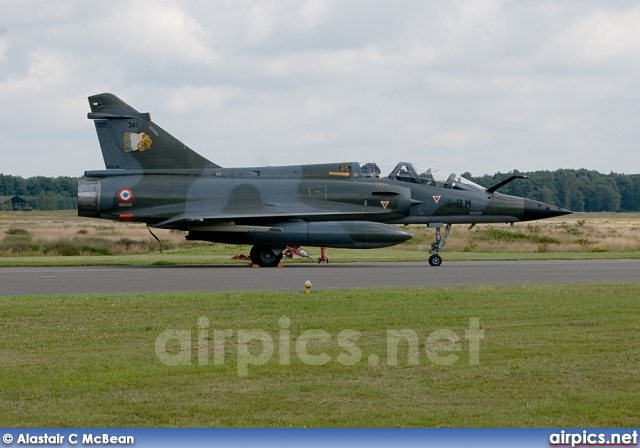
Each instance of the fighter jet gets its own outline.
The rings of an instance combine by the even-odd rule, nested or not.
[[[396,245],[410,239],[412,235],[398,225],[421,224],[435,229],[435,242],[431,245],[429,261],[431,266],[441,266],[441,253],[452,224],[509,223],[535,220],[568,214],[569,210],[529,199],[502,194],[496,191],[505,184],[523,176],[514,176],[487,189],[455,174],[400,161],[388,172],[383,172],[379,163],[344,162],[302,165],[235,168],[223,168],[190,149],[152,121],[149,113],[142,114],[109,92],[88,97],[91,111],[87,117],[94,121],[106,168],[101,170],[86,171],[78,186],[78,216],[145,223],[151,228],[186,230],[188,240],[252,245],[250,256],[252,263],[266,268],[279,265],[286,247],[378,248]]]

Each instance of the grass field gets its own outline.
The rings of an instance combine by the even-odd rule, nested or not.
[[[249,253],[250,247],[185,241],[183,231],[153,230],[163,242],[164,252],[160,253],[159,246],[143,224],[106,221],[77,217],[74,211],[53,212],[0,212],[0,266],[119,265],[244,263],[231,258],[235,255]],[[479,225],[471,229],[462,225],[454,226],[444,252],[445,260],[489,260],[640,258],[640,214],[593,213],[567,216],[549,220],[513,225]],[[434,238],[434,231],[423,226],[407,226],[414,238],[401,245],[381,250],[329,250],[329,259],[334,262],[375,261],[425,261],[428,257],[428,250]],[[319,255],[319,248],[307,248],[315,260]]]
[[[414,289],[315,291],[310,295],[277,292],[185,293],[17,297],[0,299],[0,421],[6,427],[111,427],[305,426],[352,427],[477,426],[636,427],[640,408],[640,383],[637,379],[640,362],[640,319],[637,312],[640,283],[503,287],[496,286]],[[408,341],[400,342],[396,364],[388,351],[387,331],[407,330],[418,337],[418,354],[409,355]],[[298,349],[304,331],[324,329],[330,340],[311,339],[306,350],[312,355],[327,354],[329,362],[312,366]],[[187,364],[167,365],[158,359],[156,343],[170,329],[181,331],[183,347],[176,338],[158,346],[165,360],[181,360]],[[471,337],[475,318],[483,334],[475,365]],[[213,344],[214,330],[230,331],[223,349]],[[351,345],[339,345],[337,337],[351,334]],[[267,341],[245,340],[251,329]],[[268,338],[274,341],[274,353],[267,357]],[[246,368],[247,377],[238,376],[248,359]],[[347,355],[351,363],[339,362]]]

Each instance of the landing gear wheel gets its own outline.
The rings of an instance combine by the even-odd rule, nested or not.
[[[442,259],[439,254],[434,254],[429,257],[429,264],[432,266],[436,267],[441,265],[442,263]]]
[[[444,236],[441,236],[441,228],[442,224],[438,224],[434,226],[436,230],[436,241],[431,245],[431,249],[429,252],[432,254],[429,258],[429,264],[434,267],[440,266],[442,263],[442,259],[439,253],[444,247],[447,238],[451,229],[452,224],[448,223],[445,228]]]
[[[280,262],[282,258],[282,254],[278,255],[275,254],[272,249],[266,246],[253,246],[250,253],[251,262],[261,267],[276,267]]]

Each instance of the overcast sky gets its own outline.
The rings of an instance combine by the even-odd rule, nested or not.
[[[630,173],[640,173],[640,3],[633,1],[507,1],[297,0],[137,1],[0,0],[0,173],[27,176],[80,176],[86,170],[104,168],[95,129],[86,116],[89,110],[87,95],[111,91],[141,112],[151,112],[154,121],[200,154],[223,166],[245,166],[314,163],[349,160],[364,161],[405,160],[476,175],[500,171],[581,168]]]

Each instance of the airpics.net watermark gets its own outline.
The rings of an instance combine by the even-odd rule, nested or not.
[[[342,330],[334,337],[324,329],[312,329],[291,335],[291,320],[284,315],[278,322],[280,328],[275,337],[266,331],[258,329],[211,329],[208,317],[198,318],[195,339],[192,330],[169,329],[161,333],[155,340],[155,353],[160,361],[169,366],[197,364],[201,366],[206,365],[222,366],[234,347],[238,377],[249,376],[249,368],[264,365],[277,356],[278,365],[289,366],[293,355],[306,365],[319,366],[335,361],[345,366],[353,366],[363,361],[364,354],[357,342],[364,333],[351,329]],[[463,351],[463,339],[451,329],[437,329],[421,339],[416,331],[409,329],[388,329],[386,335],[386,366],[398,366],[401,362],[411,366],[420,366],[421,352],[421,342],[428,362],[440,366],[451,366],[460,360],[458,353]],[[480,361],[480,340],[484,338],[484,330],[480,329],[479,318],[469,318],[469,327],[464,333],[469,365],[478,365]],[[365,358],[369,365],[376,366],[381,363],[379,354],[371,353]],[[342,351],[334,357],[325,352],[332,344],[336,344]],[[195,342],[197,349],[192,351]]]

